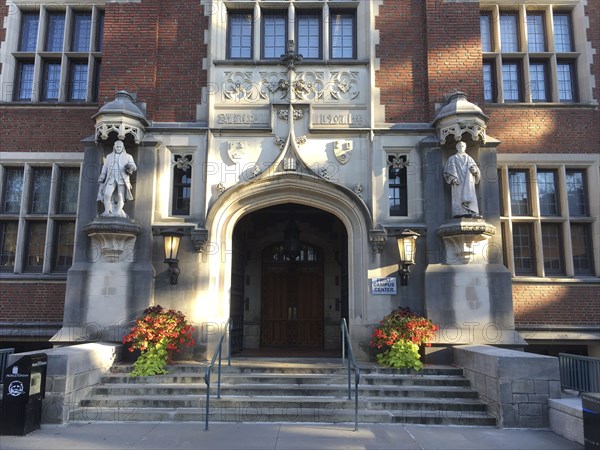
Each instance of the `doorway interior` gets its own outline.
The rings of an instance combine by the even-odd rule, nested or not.
[[[232,319],[232,351],[247,355],[274,356],[330,356],[337,353],[341,346],[339,327],[341,319],[348,317],[348,242],[346,229],[339,219],[330,213],[308,206],[288,203],[265,208],[243,217],[236,225],[233,236],[232,275],[230,314]]]

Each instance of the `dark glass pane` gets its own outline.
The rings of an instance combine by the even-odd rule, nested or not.
[[[546,275],[564,275],[564,266],[562,260],[562,249],[561,224],[547,223],[541,225],[543,251],[544,267]]]
[[[532,101],[537,102],[535,101],[545,102],[549,101],[548,89],[547,88],[546,63],[535,63],[531,62],[530,65],[530,82]]]
[[[72,265],[73,259],[74,238],[75,232],[75,222],[57,222],[55,226],[56,228],[56,237],[55,242],[56,248],[53,267],[54,271],[66,271]]]
[[[27,229],[27,244],[26,253],[25,270],[29,272],[41,272],[43,267],[45,244],[46,222],[29,222]]]
[[[517,18],[515,14],[500,14],[500,30],[501,52],[519,52],[518,45]]]
[[[64,33],[65,17],[64,13],[50,13],[48,16],[47,33],[46,46],[45,50],[51,52],[63,52]]]
[[[96,102],[98,100],[99,86],[101,70],[101,60],[97,59],[95,62],[93,81],[92,92],[92,101]]]
[[[104,11],[99,11],[97,15],[96,36],[96,45],[95,52],[101,52],[103,48],[104,26]]]
[[[18,214],[20,212],[21,200],[23,188],[23,168],[7,168],[5,171],[5,179],[3,188],[4,194],[3,199],[2,212],[9,213],[14,213]]]
[[[482,14],[480,17],[480,25],[482,48],[482,52],[492,52],[491,22],[491,18],[489,14]]]
[[[185,171],[176,167],[174,169],[173,203],[173,215],[188,215],[190,211],[191,188],[192,170],[191,166]]]
[[[252,58],[252,33],[253,17],[252,13],[247,12],[229,13],[229,58]]]
[[[406,167],[407,157],[404,155],[397,157],[390,155],[388,158],[388,196],[390,212],[390,216],[408,216],[407,204],[408,202],[407,195],[407,169]]]
[[[31,177],[31,194],[30,213],[45,214],[48,214],[49,199],[51,184],[51,168],[34,168]]]
[[[496,102],[496,91],[495,78],[494,67],[493,63],[489,62],[484,62],[483,65],[484,100],[488,102]]]
[[[515,274],[533,274],[535,270],[534,244],[533,240],[531,223],[513,223],[513,244],[514,256]]]
[[[14,221],[15,222],[0,222],[0,272],[14,271],[17,242],[17,238],[18,222]]]
[[[528,46],[529,52],[542,52],[546,51],[545,37],[544,26],[544,19],[542,14],[535,14],[527,13],[527,26]]]
[[[331,13],[330,17],[331,45],[331,58],[344,58],[349,59],[355,57],[354,45],[355,41],[355,17],[354,13]]]
[[[571,29],[570,18],[568,14],[554,14],[553,18],[554,24],[554,32],[555,52],[569,52],[573,51],[572,41],[571,36]]]
[[[17,67],[17,77],[15,95],[15,100],[20,101],[32,100],[33,89],[34,71],[34,64],[32,63],[20,62]]]
[[[85,101],[87,93],[87,73],[88,67],[87,63],[72,63],[70,67],[69,94],[69,101]]]
[[[286,14],[282,12],[271,12],[263,14],[263,58],[272,59],[277,59],[286,52],[287,20]]]
[[[520,63],[504,63],[502,66],[503,86],[504,100],[507,102],[517,102],[522,101],[521,88]]]
[[[321,18],[318,12],[310,13],[301,12],[297,14],[296,21],[297,24],[296,31],[298,42],[297,50],[300,55],[307,59],[321,59]]]
[[[528,171],[523,171],[511,170],[509,173],[509,185],[511,204],[511,211],[513,216],[521,216],[530,215],[529,196],[529,180]]]
[[[577,95],[575,79],[575,71],[574,64],[570,62],[557,62],[557,76],[559,99],[562,102],[568,103],[577,101]]]
[[[88,52],[90,48],[91,20],[91,13],[84,13],[80,12],[74,14],[73,20],[73,24],[71,44],[71,51],[78,52]]]
[[[22,13],[21,30],[19,47],[19,51],[28,52],[32,52],[36,51],[37,37],[39,19],[39,15],[36,11],[35,13]]]
[[[568,170],[566,173],[567,191],[569,210],[569,214],[572,216],[583,216],[587,215],[587,205],[586,184],[584,171],[574,170]]]
[[[559,214],[558,204],[557,200],[558,200],[556,188],[556,171],[538,171],[537,175],[540,212],[541,216],[553,216]]]
[[[584,275],[593,273],[593,263],[591,249],[591,241],[590,228],[588,224],[571,224],[571,233],[572,247],[574,271],[576,275]]]
[[[44,66],[43,89],[42,96],[43,100],[58,100],[59,96],[60,77],[61,67],[60,63],[46,63]]]
[[[61,214],[74,214],[77,210],[77,205],[79,181],[79,168],[61,168],[59,199],[57,210]]]

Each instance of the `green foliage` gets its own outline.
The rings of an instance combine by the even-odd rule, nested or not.
[[[156,344],[158,345],[148,347],[147,350],[142,352],[133,365],[133,369],[130,376],[146,376],[164,374],[168,372],[166,371],[168,355],[166,344]]]
[[[420,361],[419,346],[408,340],[398,340],[387,350],[385,352],[377,354],[377,360],[379,364],[386,367],[401,368],[408,368],[417,370],[421,370],[424,364]]]

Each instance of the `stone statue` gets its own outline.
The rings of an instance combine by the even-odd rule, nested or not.
[[[127,153],[123,141],[117,140],[113,146],[113,151],[107,157],[102,168],[98,181],[100,183],[97,200],[103,202],[104,208],[103,216],[127,217],[127,214],[123,211],[124,203],[134,199],[131,191],[132,187],[130,180],[130,175],[137,169],[132,156]]]
[[[480,218],[476,193],[475,189],[475,185],[479,183],[481,177],[479,168],[476,163],[466,152],[466,143],[459,141],[456,145],[457,153],[449,158],[444,169],[444,179],[452,188],[452,217],[469,217]]]

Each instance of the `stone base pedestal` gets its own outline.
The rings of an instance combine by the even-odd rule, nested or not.
[[[82,228],[90,239],[87,262],[79,267],[75,265],[69,275],[68,285],[72,286],[73,290],[68,289],[65,308],[71,308],[73,314],[78,320],[74,323],[65,322],[62,330],[53,337],[51,341],[67,342],[112,341],[120,341],[127,330],[132,313],[131,306],[134,295],[131,278],[135,256],[135,245],[137,237],[142,231],[140,226],[131,219],[125,218],[100,216]],[[70,298],[78,294],[84,298]]]

